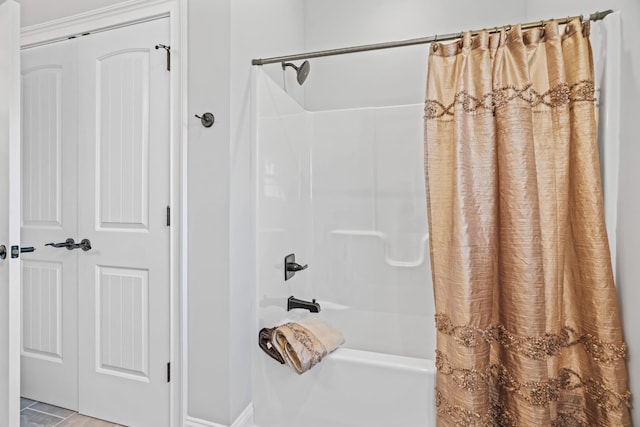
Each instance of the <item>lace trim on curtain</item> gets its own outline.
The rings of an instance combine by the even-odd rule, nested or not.
[[[583,343],[586,353],[595,361],[608,364],[627,358],[627,346],[625,342],[618,344],[608,343],[590,334],[582,334],[568,326],[564,326],[559,333],[547,333],[541,336],[518,336],[509,332],[503,324],[491,325],[485,329],[467,325],[454,325],[450,318],[445,313],[437,313],[435,317],[436,328],[439,332],[454,338],[457,343],[469,348],[477,346],[481,342],[490,343],[494,341],[509,349],[535,360],[544,360],[549,357],[559,354],[562,349]]]
[[[624,407],[631,407],[630,402],[631,393],[627,391],[621,394],[610,389],[600,382],[592,378],[585,379],[579,374],[570,368],[560,368],[558,378],[550,378],[546,381],[537,381],[521,382],[501,364],[492,364],[484,371],[456,367],[451,364],[445,354],[440,351],[436,350],[436,366],[440,374],[451,376],[454,382],[463,388],[471,392],[485,391],[491,386],[499,386],[508,392],[513,393],[534,406],[545,406],[552,402],[558,401],[562,391],[571,391],[582,388],[593,400],[597,405],[605,411],[619,410]]]
[[[437,100],[425,100],[424,118],[429,120],[441,118],[445,116],[454,116],[455,106],[460,104],[466,113],[470,113],[480,110],[495,112],[495,110],[505,106],[514,100],[519,99],[527,103],[532,107],[542,105],[553,108],[577,102],[594,102],[595,87],[593,81],[583,80],[570,86],[566,83],[561,83],[543,93],[538,92],[532,88],[532,84],[528,84],[521,88],[510,85],[496,89],[480,97],[476,97],[470,94],[465,90],[458,92],[451,103],[446,105]]]
[[[455,426],[462,427],[493,427],[497,426],[510,427],[515,427],[519,425],[512,413],[506,409],[504,405],[492,399],[489,413],[483,415],[467,410],[462,407],[453,405],[448,402],[440,391],[436,389],[436,408],[439,413],[447,416],[453,421]],[[588,427],[588,423],[583,418],[578,415],[565,412],[558,412],[557,418],[551,422],[551,427]]]

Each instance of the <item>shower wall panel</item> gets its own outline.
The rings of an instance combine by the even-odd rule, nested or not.
[[[409,426],[434,426],[435,408],[426,402],[434,402],[434,352],[433,297],[429,264],[422,140],[422,105],[307,112],[261,69],[256,77],[257,115],[256,168],[258,329],[308,317],[322,318],[341,331],[347,339],[345,345],[326,357],[320,364],[301,376],[271,359],[255,345],[253,356],[253,401],[256,425],[263,427],[331,426],[346,427],[402,425]],[[286,311],[287,299],[290,295],[307,300],[317,299],[322,308],[319,314],[303,310]],[[297,262],[310,266],[285,282],[283,256],[295,252]]]
[[[295,252],[297,262],[304,264],[308,263],[314,268],[311,256],[312,229],[311,212],[311,139],[312,119],[311,114],[306,112],[266,75],[261,72],[258,97],[260,116],[258,120],[257,171],[258,182],[257,195],[257,256],[258,294],[260,311],[276,312],[276,319],[283,313],[289,296],[294,295],[299,298],[312,299],[310,276],[304,271],[284,282],[284,256]]]
[[[309,315],[305,312],[286,313],[287,298],[292,295],[306,300],[317,299],[323,307],[320,315],[343,332],[347,340],[347,348],[421,358],[432,358],[434,349],[433,298],[429,265],[422,140],[422,104],[307,113],[264,73],[259,73],[259,91],[257,161],[258,186],[257,219],[258,302],[260,327],[270,326],[292,316]],[[294,252],[298,262],[310,267],[284,282],[283,256]]]
[[[433,305],[429,263],[422,141],[422,104],[393,107],[350,109],[314,113],[313,156],[313,240],[315,268],[311,271],[313,285],[319,299],[337,303],[331,315],[347,337],[349,347],[363,350],[425,358],[433,356]]]

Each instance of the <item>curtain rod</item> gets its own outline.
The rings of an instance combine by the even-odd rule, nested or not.
[[[296,54],[291,55],[252,60],[252,65],[261,65],[321,57],[339,55],[360,52],[424,44],[436,41],[445,41],[458,39],[462,36],[462,32],[454,33],[397,41],[349,47]],[[589,16],[589,21],[596,21],[601,20],[611,13],[613,13],[613,9],[600,12],[595,12]],[[522,29],[527,29],[541,26],[549,20],[521,24]],[[584,19],[582,15],[568,17],[557,19],[565,24],[574,19],[578,18],[582,20]],[[484,29],[472,31],[471,34],[476,35],[483,31],[494,32],[502,27],[496,27],[491,30]]]

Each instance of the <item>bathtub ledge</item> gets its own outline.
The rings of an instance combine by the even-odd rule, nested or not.
[[[372,366],[397,369],[397,370],[418,371],[428,373],[435,373],[435,365],[433,360],[417,358],[405,356],[380,353],[347,348],[340,348],[327,356],[326,362],[332,360],[341,361],[349,363],[353,363],[364,364]]]

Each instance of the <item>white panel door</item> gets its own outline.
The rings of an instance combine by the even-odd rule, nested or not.
[[[79,44],[80,126],[79,159],[79,239],[90,239],[91,251],[79,253],[79,411],[95,417],[135,427],[160,427],[169,425],[169,386],[167,380],[167,365],[170,360],[169,277],[169,228],[166,223],[166,211],[169,201],[169,73],[164,49],[154,49],[157,43],[169,45],[168,18],[95,34],[81,39]]]
[[[20,238],[20,193],[20,57],[19,53],[20,33],[20,4],[12,0],[0,2],[0,245],[5,245],[7,253],[12,245],[18,245]],[[0,426],[19,426],[19,372],[20,368],[19,345],[19,304],[20,268],[18,259],[12,259],[9,254],[4,259],[0,256]]]
[[[44,247],[45,243],[63,242],[68,238],[77,238],[77,130],[78,112],[77,40],[63,42],[25,50],[22,54],[22,222],[21,237],[23,245],[37,247],[36,252],[22,254],[22,278],[21,391],[23,396],[74,410],[78,407],[77,326],[77,254],[64,248]]]

